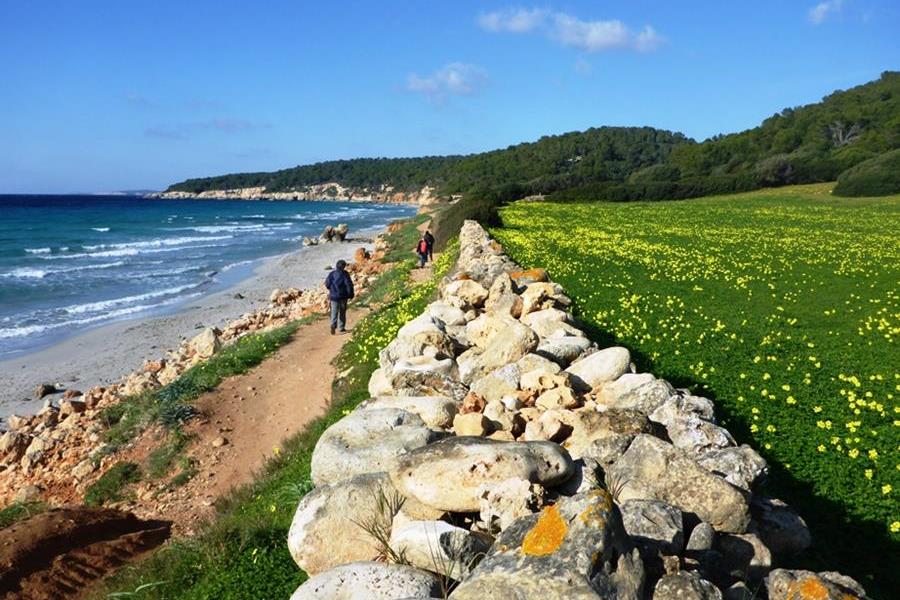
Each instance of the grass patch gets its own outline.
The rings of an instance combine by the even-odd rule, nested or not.
[[[16,522],[27,518],[44,511],[47,507],[41,502],[15,502],[0,510],[0,529],[4,528]]]
[[[357,324],[335,362],[339,371],[348,373],[334,383],[332,403],[327,413],[289,440],[268,463],[255,481],[237,490],[217,504],[218,517],[192,540],[171,543],[140,564],[120,570],[95,597],[102,598],[111,592],[135,598],[183,599],[240,598],[287,598],[307,577],[291,559],[286,543],[288,530],[299,499],[311,490],[310,463],[315,443],[326,428],[336,422],[368,397],[367,386],[369,377],[378,365],[378,351],[386,345],[406,320],[419,314],[434,294],[439,278],[448,271],[455,258],[452,248],[437,259],[434,279],[411,287],[405,286],[403,297],[395,297]],[[409,263],[401,261],[393,268],[406,271]],[[416,223],[412,222],[405,227],[414,228]]]
[[[202,394],[215,388],[227,377],[243,373],[257,365],[288,341],[300,326],[317,317],[311,316],[268,331],[244,336],[208,360],[189,369],[173,382],[157,390],[126,398],[117,404],[103,410],[100,417],[107,428],[105,439],[112,451],[130,441],[153,423],[160,423],[173,430],[196,413],[191,403]]]
[[[122,492],[127,485],[140,481],[141,477],[140,467],[135,463],[131,462],[119,462],[112,467],[96,481],[87,488],[83,502],[88,506],[101,506],[108,503],[118,501],[123,498]]]
[[[894,564],[900,563],[900,514],[897,497],[900,492],[900,407],[896,398],[900,383],[896,346],[900,298],[895,285],[900,278],[900,198],[842,200],[831,197],[825,184],[675,202],[566,205],[518,202],[501,210],[505,226],[492,232],[522,266],[544,266],[575,301],[578,315],[601,344],[628,346],[641,368],[716,400],[718,415],[739,441],[753,445],[770,463],[769,492],[797,508],[811,527],[815,543],[805,565],[840,570],[858,579],[873,595],[886,597],[900,586]]]
[[[191,440],[191,436],[187,435],[178,428],[169,434],[164,444],[152,452],[148,458],[147,463],[147,475],[153,479],[158,479],[168,474],[174,464],[176,463]]]
[[[182,486],[191,480],[199,472],[197,468],[194,460],[188,457],[182,457],[178,460],[180,470],[170,481],[167,486],[168,491]]]

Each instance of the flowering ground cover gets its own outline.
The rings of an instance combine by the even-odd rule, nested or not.
[[[852,200],[831,198],[829,185],[813,185],[675,202],[557,204],[521,201],[501,209],[504,226],[491,231],[521,265],[545,267],[575,300],[576,315],[592,328],[600,341],[625,345],[636,355],[640,367],[716,400],[719,418],[741,441],[753,445],[772,465],[767,490],[798,508],[812,529],[816,545],[808,562],[844,570],[881,590],[898,589],[896,568],[900,535],[900,285],[900,196]]]

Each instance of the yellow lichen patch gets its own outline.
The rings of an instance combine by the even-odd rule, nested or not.
[[[585,525],[595,528],[601,528],[605,526],[607,517],[613,506],[613,502],[609,493],[603,489],[598,489],[590,492],[591,504],[583,511],[579,514],[579,518]]]
[[[532,530],[528,531],[523,540],[522,547],[523,554],[533,556],[544,556],[554,553],[562,545],[568,529],[567,524],[560,514],[557,505],[545,507]]]
[[[796,581],[789,586],[786,600],[826,600],[830,597],[828,590],[818,578],[814,576],[809,576]]]

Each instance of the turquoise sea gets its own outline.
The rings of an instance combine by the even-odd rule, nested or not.
[[[331,202],[240,201],[147,199],[139,196],[0,196],[0,360],[50,344],[63,337],[106,322],[177,309],[180,303],[228,286],[237,273],[248,274],[253,261],[298,249],[304,236],[317,235],[328,224],[348,223],[351,232],[383,226],[415,211],[408,206]]]

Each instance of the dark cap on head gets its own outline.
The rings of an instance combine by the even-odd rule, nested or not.
[[[338,260],[336,264],[336,268],[339,270],[344,270],[347,264],[345,260],[341,259],[342,260]]]

